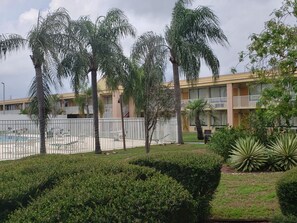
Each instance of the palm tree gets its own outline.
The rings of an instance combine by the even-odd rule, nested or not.
[[[92,88],[88,87],[86,86],[88,85],[83,85],[81,88],[81,92],[80,92],[77,94],[75,94],[75,101],[78,105],[80,114],[82,117],[85,117],[85,107],[86,109],[86,117],[88,118],[90,117],[89,106],[90,101],[92,94]]]
[[[35,77],[32,85],[30,89],[30,98],[37,98],[38,104],[38,114],[40,137],[40,153],[44,154],[46,153],[45,140],[46,118],[47,120],[45,108],[50,96],[50,86],[52,85],[56,86],[56,82],[61,84],[61,81],[55,82],[56,78],[53,74],[53,68],[60,63],[59,56],[65,42],[65,30],[67,27],[70,19],[68,13],[63,9],[61,8],[49,14],[43,18],[39,12],[37,23],[29,32],[27,37],[28,45],[31,51],[30,57],[35,70]]]
[[[15,50],[17,51],[20,47],[24,47],[26,41],[20,35],[14,34],[10,34],[4,35],[6,34],[1,34],[0,37],[0,59],[1,59],[3,55],[5,57],[7,52],[10,52]]]
[[[60,68],[60,75],[66,74],[71,76],[75,87],[81,80],[86,80],[88,73],[91,73],[92,97],[93,103],[95,142],[95,153],[98,154],[102,152],[100,147],[99,134],[98,104],[97,83],[97,72],[100,71],[103,77],[107,78],[107,84],[111,85],[115,84],[114,80],[119,80],[118,75],[121,75],[123,71],[124,61],[122,48],[120,42],[120,38],[129,35],[135,36],[134,29],[122,11],[118,9],[113,9],[108,12],[106,16],[99,16],[94,23],[87,17],[81,17],[78,21],[73,21],[69,29],[70,35],[73,39],[71,44],[73,48],[67,55]]]
[[[202,99],[196,99],[198,100],[191,101],[190,100],[186,107],[186,108],[188,112],[187,114],[190,118],[194,118],[195,122],[196,129],[197,133],[197,139],[200,140],[204,139],[202,128],[201,121],[200,119],[202,114],[205,114],[207,108],[211,108],[210,107],[206,101]]]
[[[184,6],[192,1],[189,0],[178,0],[176,3],[172,13],[172,20],[170,26],[166,28],[165,36],[170,54],[170,61],[173,67],[173,72],[175,95],[175,107],[177,119],[178,135],[178,143],[183,144],[181,118],[181,96],[179,80],[179,69],[180,67],[188,81],[198,79],[201,65],[201,61],[202,59],[211,70],[214,77],[218,77],[220,64],[219,61],[213,52],[210,46],[211,43],[219,44],[225,47],[228,42],[227,38],[219,26],[219,21],[216,15],[207,7],[201,6],[195,9],[189,9]]]
[[[146,153],[149,153],[151,140],[159,117],[165,114],[171,114],[172,108],[168,102],[170,102],[172,98],[168,89],[163,84],[164,76],[164,72],[166,65],[166,49],[164,46],[164,39],[160,36],[156,35],[151,32],[147,32],[139,37],[135,44],[133,45],[132,52],[133,69],[126,77],[122,79],[122,84],[124,88],[124,95],[127,101],[131,96],[134,101],[137,112],[143,111],[144,116],[145,138],[145,143]]]
[[[47,111],[48,105],[50,98],[50,91],[52,85],[56,86],[56,82],[62,84],[60,79],[56,80],[55,75],[53,75],[53,68],[59,63],[60,55],[67,40],[65,40],[65,33],[64,31],[67,27],[70,19],[68,14],[65,9],[60,8],[52,13],[48,13],[46,17],[44,17],[39,13],[36,25],[28,33],[26,40],[22,39],[18,36],[10,36],[13,38],[4,40],[4,48],[2,47],[1,52],[5,53],[6,51],[14,49],[18,50],[22,45],[26,44],[31,51],[30,57],[35,70],[35,76],[29,91],[30,97],[32,102],[38,105],[38,117],[40,136],[40,154],[46,154],[45,140],[46,118],[46,114],[50,111]]]

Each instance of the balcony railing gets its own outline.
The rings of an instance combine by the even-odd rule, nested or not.
[[[204,100],[206,100],[208,104],[209,104],[214,108],[216,109],[221,108],[227,108],[227,97],[215,97],[213,98],[204,98]],[[186,100],[182,100],[181,105],[182,109],[183,107],[183,110],[190,101],[198,100],[196,99],[188,99]]]
[[[62,108],[64,109],[66,114],[79,114],[79,106],[70,106]],[[93,114],[93,106],[91,105],[89,105],[89,110],[90,114]],[[86,113],[86,109],[85,107],[85,111]]]
[[[247,95],[245,96],[234,96],[233,99],[233,108],[256,108],[256,105],[259,100],[260,96],[261,95]]]

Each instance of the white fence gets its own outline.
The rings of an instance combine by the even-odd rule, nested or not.
[[[94,152],[94,134],[93,119],[83,118],[85,119],[50,119],[47,125],[46,140],[46,145],[47,153],[51,154],[56,153],[67,154],[91,152]],[[37,154],[39,153],[39,130],[37,124],[30,120],[0,120],[0,160],[5,160],[18,159],[27,156]],[[101,150],[103,151],[107,151],[124,148],[123,147],[121,120],[119,119],[99,119],[99,130]],[[144,120],[140,118],[135,119],[129,118],[124,120],[126,140],[126,147],[129,148],[141,146],[144,146]],[[176,119],[172,119],[169,121],[159,121],[154,134],[152,144],[161,143],[171,143],[176,141]]]

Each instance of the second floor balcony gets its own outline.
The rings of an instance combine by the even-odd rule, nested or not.
[[[246,108],[247,109],[252,108],[256,108],[256,105],[259,100],[260,96],[261,95],[246,95],[244,96],[233,96],[233,108],[236,109],[242,109]],[[227,100],[230,100],[231,98],[230,99],[226,97],[218,97],[214,98],[204,98],[212,107],[214,109],[227,109]],[[182,100],[181,105],[183,110],[186,106],[189,102],[189,101],[198,100],[196,99],[188,99],[186,100]]]
[[[214,109],[222,109],[227,108],[227,97],[215,97],[211,98],[203,98],[203,100],[207,101],[207,103],[211,105]],[[188,99],[186,100],[182,100],[181,105],[182,109],[186,109],[185,108],[190,101],[198,100],[196,99]]]
[[[246,95],[244,96],[234,96],[233,99],[233,108],[256,108],[256,105],[259,100],[260,96],[261,95]]]

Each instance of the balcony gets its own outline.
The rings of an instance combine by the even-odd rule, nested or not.
[[[233,99],[233,108],[256,108],[256,105],[259,100],[260,96],[261,95],[247,95],[245,96],[234,96]]]
[[[69,107],[65,107],[62,109],[66,111],[64,112],[67,114],[79,114],[79,106],[67,106]],[[93,114],[93,106],[91,105],[89,105],[89,110],[90,114]],[[85,109],[85,114],[86,112],[86,107]]]
[[[215,109],[222,109],[227,108],[227,97],[217,97],[213,98],[204,98],[204,100],[206,100],[208,104],[209,104]],[[189,102],[189,101],[193,101],[198,99],[188,99],[186,100],[182,100],[181,105],[182,109],[184,109]]]

